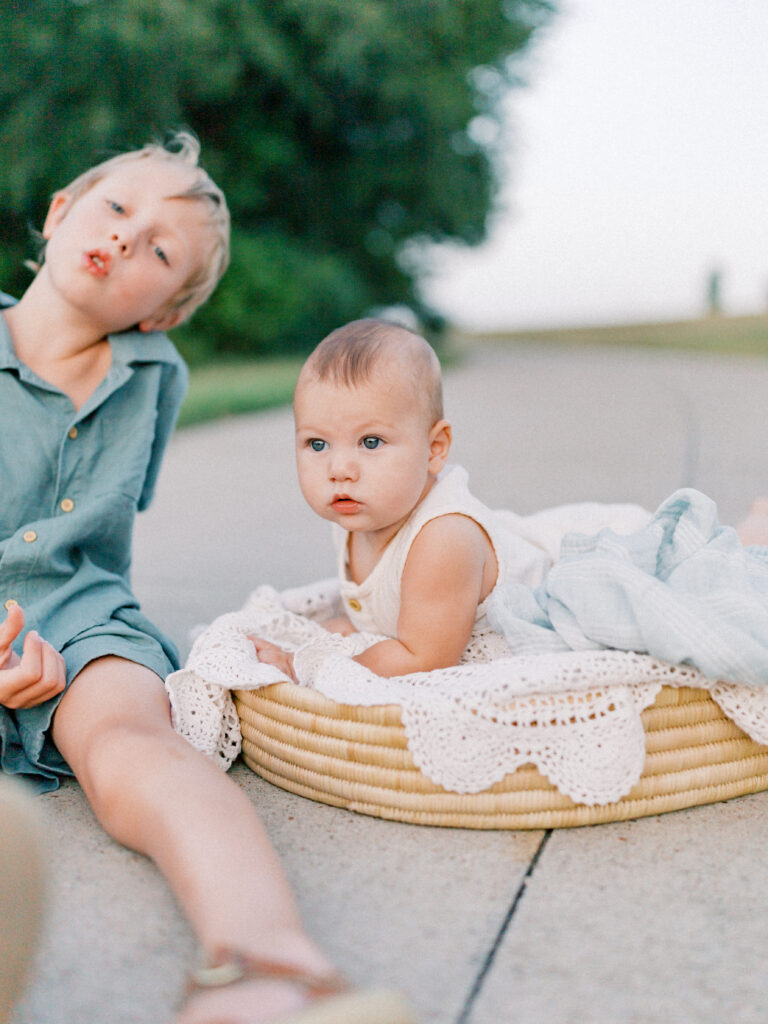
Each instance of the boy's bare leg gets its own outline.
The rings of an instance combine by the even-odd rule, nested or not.
[[[7,1021],[30,973],[30,966],[41,929],[47,884],[46,858],[47,850],[34,798],[15,780],[0,776],[0,923],[0,1021]]]
[[[768,545],[768,497],[759,497],[754,500],[745,519],[740,522],[736,528],[739,537],[743,545]]]
[[[271,960],[284,961],[315,972],[327,972],[332,966],[305,933],[292,894],[277,857],[248,797],[224,772],[172,730],[167,698],[161,680],[150,670],[115,656],[92,661],[71,684],[54,717],[54,741],[78,778],[101,824],[117,841],[152,858],[167,879],[209,958],[224,950],[234,950]],[[302,996],[288,984],[261,982],[204,993],[192,1006],[210,1003],[220,1013],[241,1011],[249,1021],[265,1020],[302,1004]],[[192,1022],[198,1019],[191,1008],[181,1019]],[[199,1020],[215,1019],[203,1014]]]

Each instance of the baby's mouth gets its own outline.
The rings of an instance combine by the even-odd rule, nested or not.
[[[361,503],[345,494],[335,495],[331,503],[335,511],[344,514],[352,514],[357,512],[361,507]]]

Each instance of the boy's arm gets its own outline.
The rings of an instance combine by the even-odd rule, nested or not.
[[[412,544],[404,569],[401,591],[401,608],[398,623],[398,637],[375,644],[354,659],[378,675],[393,676],[451,666],[457,664],[471,637],[477,607],[495,583],[496,561],[491,544],[483,530],[472,520],[460,514],[451,514],[432,520],[426,524]]]

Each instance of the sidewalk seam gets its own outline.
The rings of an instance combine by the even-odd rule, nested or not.
[[[544,834],[535,852],[515,894],[512,902],[470,991],[455,1024],[469,1024],[469,1015],[484,983],[485,979],[491,968],[496,955],[502,943],[525,892],[527,885],[548,842],[553,830],[548,828]]]

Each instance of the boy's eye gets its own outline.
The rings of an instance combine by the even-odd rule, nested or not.
[[[367,436],[362,439],[362,443],[365,448],[369,450],[374,450],[378,448],[382,443],[382,439],[376,436]]]
[[[312,451],[316,452],[320,452],[326,449],[328,446],[327,442],[321,439],[313,438],[308,441],[308,445]]]
[[[121,205],[121,204],[113,200],[109,200],[108,203],[109,207],[115,212],[121,215],[125,213],[125,209]]]
[[[154,251],[155,255],[163,262],[167,265],[169,261],[163,249],[159,246],[155,246]]]

